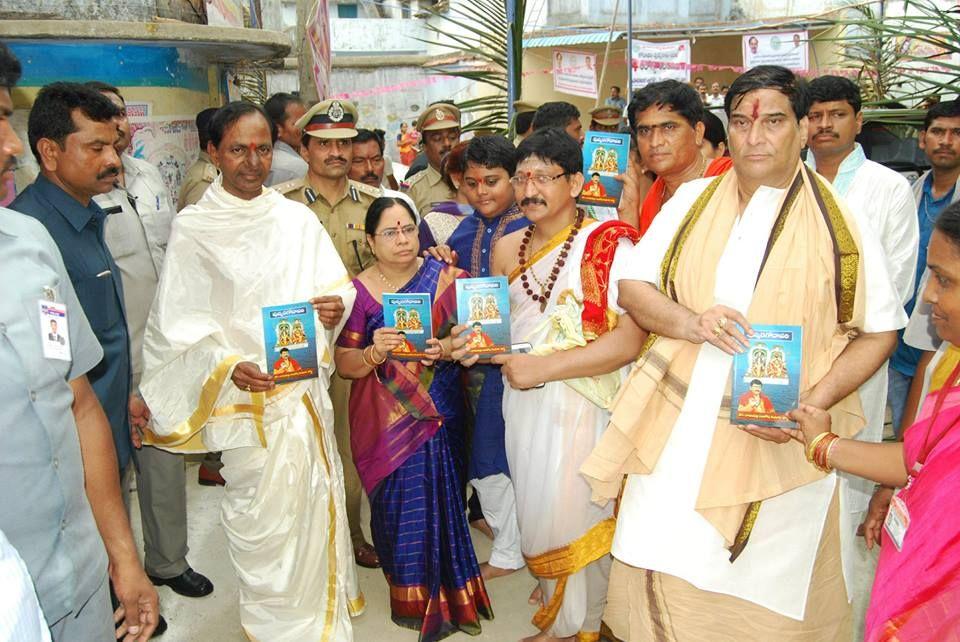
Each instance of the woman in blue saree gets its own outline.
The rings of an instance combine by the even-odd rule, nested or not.
[[[371,524],[374,543],[390,588],[392,618],[398,625],[419,630],[421,642],[439,640],[458,630],[475,635],[480,633],[480,617],[492,619],[492,611],[469,535],[462,494],[461,448],[466,410],[458,363],[449,360],[449,330],[456,320],[455,279],[467,276],[462,270],[431,258],[420,258],[415,215],[401,199],[379,198],[371,205],[366,217],[367,240],[378,262],[354,278],[358,298],[338,342],[335,358],[339,374],[353,380],[349,408],[353,457],[371,505]],[[384,327],[382,299],[383,293],[430,293],[433,334],[445,339],[431,339],[424,361],[392,359],[390,353],[405,343],[396,327]]]

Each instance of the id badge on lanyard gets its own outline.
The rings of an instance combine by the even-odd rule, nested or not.
[[[884,523],[884,528],[898,551],[902,550],[903,542],[910,524],[910,514],[906,503],[900,494],[908,488],[913,479],[911,476],[907,486],[903,489],[898,489],[893,496]]]

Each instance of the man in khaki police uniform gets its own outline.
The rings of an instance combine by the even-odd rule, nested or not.
[[[205,192],[207,187],[217,178],[218,171],[206,151],[209,138],[207,127],[217,108],[208,108],[200,112],[196,118],[196,125],[198,130],[199,146],[199,152],[197,160],[188,168],[180,187],[177,210],[181,210],[188,205],[195,204]]]
[[[427,168],[413,176],[407,184],[406,191],[415,203],[419,212],[430,212],[432,203],[455,199],[455,192],[443,181],[440,170],[441,160],[460,140],[460,112],[454,105],[446,103],[433,103],[418,118],[416,127],[422,134],[422,144],[428,163]]]
[[[348,178],[353,152],[353,138],[357,136],[357,110],[351,102],[343,100],[326,100],[312,107],[295,125],[303,130],[300,152],[309,166],[305,177],[276,185],[275,189],[289,198],[307,205],[317,216],[326,229],[351,278],[376,261],[366,242],[364,224],[367,208],[382,192],[378,189]],[[330,394],[335,414],[335,432],[343,465],[347,515],[357,564],[369,568],[379,567],[379,561],[373,547],[365,541],[360,525],[361,484],[352,458],[348,419],[349,381],[335,374],[331,382]]]
[[[617,132],[621,123],[621,111],[615,107],[607,106],[599,106],[590,111],[591,119],[589,130],[593,131],[610,132]]]

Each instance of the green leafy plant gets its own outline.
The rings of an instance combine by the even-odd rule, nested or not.
[[[519,97],[522,67],[522,41],[525,0],[515,0],[515,18],[508,22],[506,0],[472,0],[450,7],[445,2],[432,6],[427,13],[436,20],[427,23],[427,30],[437,37],[440,46],[446,48],[457,58],[457,62],[428,67],[430,73],[457,77],[484,84],[493,89],[493,93],[457,103],[462,112],[476,114],[475,118],[464,127],[465,131],[479,130],[508,131],[510,124],[508,120],[508,100],[511,78],[515,85],[513,95]],[[508,55],[508,33],[512,34],[512,60]],[[435,44],[433,40],[420,40]]]

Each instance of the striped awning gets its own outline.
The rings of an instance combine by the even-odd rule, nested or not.
[[[527,38],[523,40],[522,44],[524,49],[531,48],[541,48],[548,47],[569,46],[585,44],[597,44],[606,43],[611,34],[608,30],[584,33],[583,32],[552,36]],[[626,31],[615,31],[613,34],[613,42],[626,37]]]

